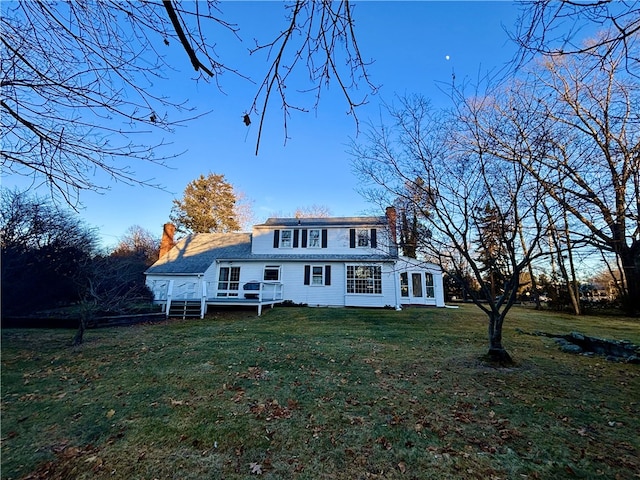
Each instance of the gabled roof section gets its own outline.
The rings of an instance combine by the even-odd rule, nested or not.
[[[386,217],[382,216],[368,216],[366,217],[329,217],[307,218],[269,218],[262,224],[255,225],[255,227],[299,227],[303,228],[316,227],[359,227],[382,225],[387,225]]]
[[[212,264],[217,259],[236,259],[247,258],[251,256],[251,233],[196,233],[188,236],[180,240],[170,251],[151,266],[145,273],[150,274],[203,274]]]

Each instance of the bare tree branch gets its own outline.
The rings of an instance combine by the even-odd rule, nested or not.
[[[640,2],[627,0],[613,2],[608,0],[550,2],[546,0],[523,1],[522,13],[512,37],[520,47],[518,63],[525,64],[532,54],[539,54],[547,56],[586,54],[595,53],[609,55],[622,50],[626,72],[637,76],[640,63],[640,58],[632,45],[637,42],[640,34]],[[596,27],[601,32],[594,38],[594,32],[587,29]]]

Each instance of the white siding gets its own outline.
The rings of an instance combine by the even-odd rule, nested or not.
[[[298,231],[298,247],[285,248],[281,247],[274,248],[274,230],[290,229],[286,227],[275,228],[259,226],[254,227],[252,238],[252,254],[273,254],[284,255],[288,254],[297,255],[306,254],[310,255],[317,254],[342,255],[377,255],[389,253],[388,230],[378,225],[374,227],[360,227],[355,230],[364,229],[369,230],[376,228],[377,248],[365,247],[350,248],[350,228],[344,227],[323,227],[313,228],[305,227],[306,230],[317,229],[327,229],[327,248],[318,248],[302,247],[302,228],[290,228]]]
[[[283,299],[302,304],[307,304],[311,306],[358,306],[373,307],[396,306],[396,283],[391,264],[382,264],[382,294],[346,294],[346,264],[341,262],[280,262],[276,261],[264,262],[228,262],[221,261],[215,263],[208,269],[203,278],[207,283],[207,291],[209,298],[214,299],[217,293],[217,278],[220,266],[240,267],[240,288],[238,292],[239,299],[244,296],[243,285],[250,281],[263,281],[264,266],[280,266],[280,281],[283,285]],[[322,266],[325,272],[328,264],[331,268],[331,285],[304,285],[305,265],[314,266]],[[180,277],[175,277],[177,284]],[[148,285],[151,279],[147,278]],[[156,296],[157,301],[162,299]]]
[[[389,264],[382,265],[382,294],[346,294],[346,264],[341,262],[319,263],[311,262],[307,263],[291,262],[283,266],[284,299],[313,306],[354,306],[373,307],[396,306],[396,286],[392,268]],[[331,285],[318,286],[314,285],[304,285],[304,265],[319,266],[331,265]]]
[[[352,262],[306,262],[302,261],[232,262],[214,262],[203,276],[169,275],[148,275],[146,281],[157,301],[164,301],[167,297],[167,288],[170,280],[174,281],[173,299],[199,299],[202,291],[202,283],[207,281],[207,294],[210,299],[216,299],[217,293],[219,267],[224,266],[240,267],[238,298],[244,298],[243,284],[252,281],[263,281],[264,269],[267,265],[280,267],[280,281],[283,285],[283,299],[311,306],[346,306],[375,307],[396,306],[400,303],[404,303],[399,290],[399,277],[401,272],[421,272],[428,271],[433,274],[435,298],[424,298],[423,304],[427,305],[444,306],[444,296],[441,270],[438,266],[401,258],[397,264],[387,263],[371,263],[371,265],[382,265],[382,294],[346,294],[346,265],[356,265]],[[331,285],[304,285],[305,265],[314,266],[322,266],[325,271],[328,264],[331,268]]]
[[[293,262],[283,265],[284,298],[295,303],[302,303],[314,306],[344,306],[344,280],[342,268],[340,263],[324,262]],[[304,279],[305,265],[326,267],[326,265],[331,265],[331,285],[304,285]]]

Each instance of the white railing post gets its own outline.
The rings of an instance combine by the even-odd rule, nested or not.
[[[169,317],[169,313],[172,299],[174,280],[170,280],[168,284],[167,290],[166,305],[166,317]]]
[[[201,310],[200,319],[204,318],[206,312],[207,300],[207,283],[203,278],[202,283],[202,287],[201,306]]]

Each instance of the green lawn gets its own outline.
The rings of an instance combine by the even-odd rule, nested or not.
[[[576,317],[516,308],[505,323],[504,344],[517,363],[515,368],[492,369],[476,360],[486,351],[486,323],[477,308],[465,305],[458,309],[417,308],[402,310],[276,308],[257,318],[254,311],[224,312],[202,320],[174,320],[159,324],[88,331],[84,346],[71,348],[72,330],[3,330],[2,335],[2,479],[234,479],[238,478],[327,479],[405,478],[430,479],[551,479],[568,478],[637,479],[640,471],[640,366],[562,353],[552,339],[522,334],[517,331],[573,332],[640,343],[640,321],[621,318]]]

